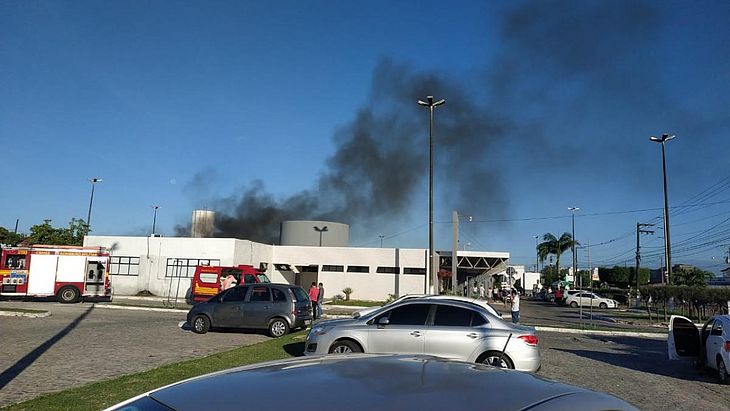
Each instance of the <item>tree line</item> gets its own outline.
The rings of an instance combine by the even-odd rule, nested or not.
[[[20,233],[16,233],[4,227],[0,227],[0,243],[6,246],[29,245],[35,244],[58,245],[74,245],[78,246],[83,245],[84,236],[88,234],[89,230],[88,224],[82,219],[72,218],[67,227],[53,227],[49,219],[44,220],[43,223],[32,226],[29,234]]]

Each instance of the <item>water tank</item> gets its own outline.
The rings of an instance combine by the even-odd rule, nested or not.
[[[192,214],[191,237],[196,238],[208,238],[213,237],[214,231],[214,224],[215,212],[207,210],[194,210]]]
[[[347,247],[349,242],[349,225],[330,221],[302,220],[290,220],[281,223],[280,240],[280,245],[301,246],[316,246],[339,247]]]

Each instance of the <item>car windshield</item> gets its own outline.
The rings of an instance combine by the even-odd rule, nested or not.
[[[263,273],[258,273],[257,276],[260,282],[263,283],[271,283],[271,282],[267,275]]]

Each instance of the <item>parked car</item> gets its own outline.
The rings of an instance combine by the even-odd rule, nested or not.
[[[310,398],[316,392],[317,403],[300,403],[299,408],[346,408],[351,411],[440,409],[457,410],[474,410],[487,409],[540,411],[561,409],[593,411],[602,410],[637,410],[632,405],[611,395],[548,380],[530,374],[426,356],[402,355],[361,355],[295,358],[251,365],[218,372],[181,381],[138,396],[111,407],[107,411],[136,410],[159,411],[182,410],[281,410],[284,390],[287,398]]]
[[[670,360],[685,359],[690,359],[700,368],[706,367],[717,371],[720,382],[724,384],[730,384],[730,326],[730,315],[721,315],[715,316],[708,320],[700,331],[692,321],[685,317],[674,315],[670,317],[668,340],[668,353]]]
[[[468,302],[447,299],[425,298],[414,298],[405,300],[356,319],[346,319],[323,321],[314,325],[308,334],[305,345],[305,355],[364,353],[397,353],[426,354],[526,371],[537,371],[540,366],[540,356],[534,328],[507,323],[481,306]]]
[[[496,316],[502,319],[502,314],[498,311],[485,300],[462,296],[444,295],[409,294],[402,296],[388,304],[378,307],[371,307],[357,311],[353,313],[353,318],[358,318],[367,314],[374,312],[398,302],[415,298],[422,298],[443,299],[463,301],[476,304],[486,309]]]
[[[248,328],[253,329],[267,329],[272,337],[279,337],[288,333],[290,329],[307,327],[312,321],[312,310],[311,303],[306,292],[300,286],[285,284],[258,283],[239,285],[222,292],[207,300],[192,307],[187,316],[187,322],[195,333],[205,333],[212,327]]]
[[[595,307],[603,309],[612,308],[617,308],[618,304],[615,300],[603,297],[594,293],[587,291],[579,291],[568,295],[564,303],[571,307],[576,308],[582,305],[584,307]]]

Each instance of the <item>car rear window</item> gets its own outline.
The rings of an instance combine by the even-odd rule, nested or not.
[[[249,301],[254,302],[259,302],[264,301],[266,302],[271,301],[271,292],[269,288],[264,286],[258,286],[253,288]]]
[[[272,288],[273,300],[273,301],[278,302],[286,302],[287,300],[285,293],[281,290],[277,288]]]
[[[298,287],[292,287],[291,289],[295,295],[297,301],[307,301],[309,298],[307,294],[302,288]]]
[[[434,325],[439,326],[469,327],[471,323],[472,311],[464,308],[445,305],[438,305],[437,308],[434,320]]]

